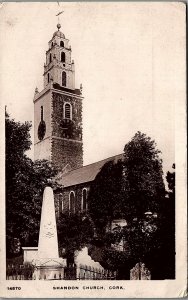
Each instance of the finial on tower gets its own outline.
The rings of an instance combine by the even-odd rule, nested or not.
[[[60,21],[59,20],[59,16],[65,11],[61,11],[56,15],[58,18],[58,22],[57,26],[58,30],[58,32],[61,27]]]
[[[59,23],[57,24],[58,32],[61,27],[61,24]]]

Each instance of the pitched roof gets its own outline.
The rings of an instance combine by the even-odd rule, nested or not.
[[[90,164],[61,175],[58,180],[59,183],[63,185],[63,187],[67,187],[93,181],[99,172],[106,162],[111,161],[117,162],[118,160],[123,158],[123,154],[118,154],[120,155],[113,156],[97,162]]]

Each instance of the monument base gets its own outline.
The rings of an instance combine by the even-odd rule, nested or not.
[[[61,258],[57,258],[55,259],[37,259],[35,262],[33,277],[33,280],[59,280],[64,278],[64,268],[66,265],[66,260]]]

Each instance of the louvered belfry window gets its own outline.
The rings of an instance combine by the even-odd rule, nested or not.
[[[65,62],[65,52],[61,52],[61,62]]]
[[[65,106],[65,119],[71,119],[71,105],[68,103],[66,103]]]

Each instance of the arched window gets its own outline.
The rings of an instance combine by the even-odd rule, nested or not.
[[[62,74],[62,86],[66,86],[66,72],[63,71]]]
[[[65,53],[63,52],[61,52],[61,62],[65,62]]]
[[[69,209],[70,213],[75,213],[75,194],[72,190],[69,195]]]
[[[48,84],[50,80],[50,74],[48,72],[47,76]]]
[[[85,187],[82,191],[82,210],[85,211],[87,210],[87,190]]]
[[[52,61],[52,54],[50,53],[49,60],[50,64]]]
[[[71,104],[67,103],[65,103],[64,106],[64,119],[72,119],[72,108]]]
[[[64,42],[62,41],[60,41],[60,46],[63,47],[64,47]]]

